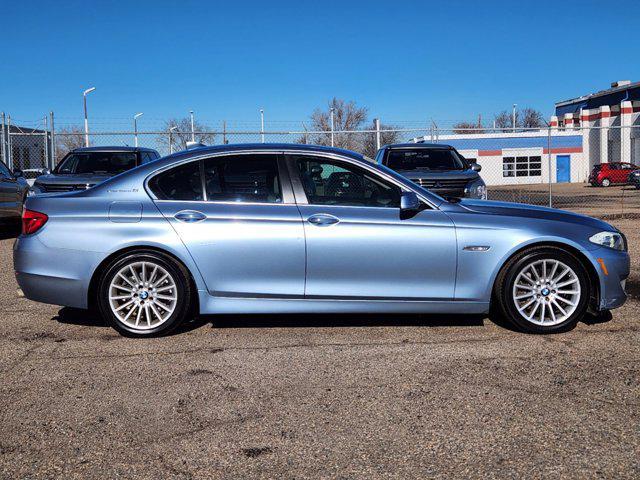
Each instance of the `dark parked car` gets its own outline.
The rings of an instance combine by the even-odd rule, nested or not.
[[[466,197],[480,199],[487,199],[486,185],[478,173],[481,169],[479,165],[470,163],[451,146],[441,144],[411,143],[409,144],[395,144],[382,147],[376,155],[376,162],[388,167],[421,186],[444,197]]]
[[[636,189],[640,189],[640,169],[632,171],[629,175],[628,180],[630,184],[634,185]]]
[[[104,181],[109,178],[160,157],[159,153],[153,149],[133,147],[119,147],[95,147],[77,148],[68,153],[52,172],[47,172],[36,179],[32,188],[32,193],[63,192],[67,191],[84,190]]]
[[[589,183],[593,186],[598,186],[607,187],[613,184],[627,184],[629,181],[629,177],[632,172],[640,168],[634,164],[621,162],[608,162],[610,163],[595,164],[589,178]]]
[[[29,186],[21,171],[17,170],[13,172],[0,160],[0,224],[8,224],[18,222],[22,213],[23,206],[25,198],[29,189]]]

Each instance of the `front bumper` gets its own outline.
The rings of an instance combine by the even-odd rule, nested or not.
[[[614,250],[604,247],[599,248],[588,252],[591,261],[598,274],[600,286],[600,297],[597,307],[600,311],[613,309],[622,306],[625,302],[627,298],[625,290],[625,284],[630,272],[630,258],[628,252],[623,252]]]

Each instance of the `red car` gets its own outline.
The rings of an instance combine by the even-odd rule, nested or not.
[[[610,162],[595,165],[589,177],[589,183],[593,186],[600,186],[607,187],[613,184],[629,184],[629,174],[640,167],[630,163],[616,162]]]

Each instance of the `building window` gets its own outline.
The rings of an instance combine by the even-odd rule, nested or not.
[[[541,176],[541,156],[519,156],[517,157],[503,157],[503,177],[537,177]]]

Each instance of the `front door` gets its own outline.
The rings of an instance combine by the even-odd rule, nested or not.
[[[176,230],[195,261],[211,295],[230,297],[302,297],[304,293],[305,261],[304,232],[299,211],[294,203],[288,180],[280,175],[278,155],[253,153],[246,155],[231,155],[214,157],[181,165],[150,179],[149,187],[158,198],[156,203],[161,212]]]
[[[449,218],[438,210],[428,208],[409,218],[401,219],[400,208],[401,187],[371,171],[345,161],[309,155],[288,156],[293,181],[300,185],[296,195],[303,221],[306,238],[307,255],[305,296],[314,298],[400,300],[451,300],[454,295],[456,268],[456,242],[454,226]],[[305,199],[298,198],[300,188]]]
[[[563,183],[570,182],[570,155],[558,155],[556,158],[556,183]]]

